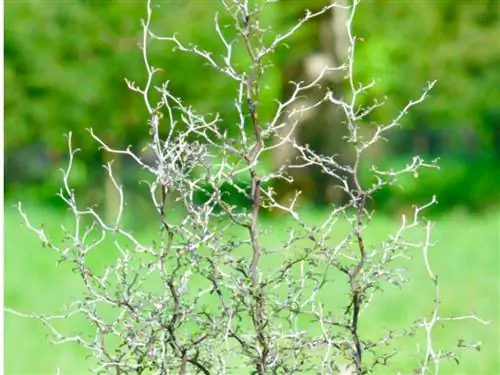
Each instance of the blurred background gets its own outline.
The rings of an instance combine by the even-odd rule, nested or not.
[[[431,171],[403,182],[404,188],[385,189],[377,195],[378,209],[393,211],[407,204],[420,203],[433,193],[440,199],[433,212],[448,212],[457,208],[478,212],[490,209],[500,202],[499,182],[500,138],[500,3],[494,0],[472,1],[383,1],[370,0],[362,2],[355,19],[355,34],[363,38],[357,49],[356,77],[365,84],[375,78],[377,85],[366,96],[366,103],[388,96],[388,104],[378,110],[367,120],[382,123],[390,121],[409,100],[418,98],[427,81],[436,79],[438,83],[428,100],[413,109],[387,142],[377,149],[377,162],[384,167],[404,165],[415,153],[428,159],[439,158],[440,171]],[[149,138],[141,96],[126,89],[124,77],[143,85],[145,74],[138,45],[141,36],[140,19],[146,14],[143,1],[65,1],[64,5],[39,1],[6,1],[5,44],[5,191],[7,199],[31,198],[51,205],[59,202],[55,195],[61,184],[58,168],[63,167],[67,152],[66,132],[73,131],[75,147],[83,148],[76,161],[72,182],[75,188],[91,195],[90,200],[113,202],[113,189],[106,190],[105,175],[101,167],[107,156],[100,152],[85,129],[90,127],[116,147],[135,146],[139,150]],[[290,88],[287,81],[305,79],[316,61],[340,62],[345,51],[342,28],[335,28],[330,12],[310,23],[289,42],[290,49],[280,48],[273,57],[274,67],[265,74],[262,107],[263,117],[271,113],[273,98],[285,99]],[[221,113],[230,132],[234,132],[233,84],[197,59],[182,53],[172,53],[172,44],[156,42],[150,46],[152,63],[164,70],[157,77],[157,83],[170,80],[172,91],[201,112]],[[212,25],[217,2],[211,1],[158,1],[152,28],[160,35],[178,34],[183,42],[192,42],[208,50],[223,52]],[[318,150],[335,153],[343,151],[342,125],[336,115],[317,113],[299,136]],[[319,9],[323,0],[283,1],[265,11],[266,21],[278,31],[290,26],[303,14],[304,8]],[[297,179],[309,200],[319,205],[336,198],[327,192],[321,176],[312,169]],[[125,184],[137,180],[137,170],[124,159],[115,163],[115,169]],[[346,82],[334,82],[329,85],[342,95]],[[279,156],[272,155],[266,161],[271,169]]]
[[[436,234],[457,257],[452,268],[446,254],[435,258],[443,273],[450,272],[449,292],[453,295],[465,272],[471,281],[463,291],[473,307],[482,307],[487,318],[497,318],[498,312],[498,208],[500,197],[500,2],[496,0],[458,0],[423,1],[363,0],[355,17],[354,32],[362,38],[357,48],[356,78],[364,84],[376,79],[376,86],[363,97],[364,105],[387,96],[389,101],[367,118],[367,123],[389,123],[411,99],[417,99],[429,80],[439,81],[426,101],[412,109],[398,128],[369,155],[380,168],[402,167],[416,154],[429,160],[439,158],[440,170],[424,170],[418,177],[406,176],[398,186],[384,189],[374,197],[374,207],[391,218],[414,204],[426,204],[434,193],[440,203],[429,212],[444,222]],[[35,238],[27,240],[28,231],[19,226],[20,217],[11,207],[18,199],[31,203],[34,221],[58,228],[63,206],[56,194],[61,186],[60,168],[66,166],[68,146],[64,133],[73,132],[73,146],[81,149],[75,160],[71,182],[84,202],[101,204],[110,214],[118,199],[101,166],[110,157],[101,151],[85,129],[91,128],[117,149],[131,145],[139,153],[150,137],[142,97],[126,88],[125,77],[143,86],[146,76],[138,44],[142,34],[140,19],[145,16],[145,1],[70,1],[5,1],[5,100],[6,304],[36,309],[43,303],[52,304],[55,294],[70,296],[75,292],[62,286],[65,279],[52,274],[54,257],[45,259]],[[264,121],[272,115],[274,99],[285,99],[289,94],[289,80],[307,80],[322,63],[342,63],[346,53],[345,32],[340,26],[343,15],[327,13],[309,23],[287,43],[292,48],[279,48],[272,58],[273,66],[264,77],[260,116]],[[234,105],[235,85],[194,57],[173,51],[170,43],[156,42],[150,45],[151,64],[162,69],[155,83],[169,81],[172,92],[202,113],[220,113],[229,134],[236,134]],[[166,37],[176,32],[180,40],[217,53],[223,52],[212,23],[218,1],[154,1],[153,31]],[[10,317],[7,321],[7,373],[42,373],[52,363],[66,364],[71,373],[78,373],[82,352],[74,351],[55,357],[39,354],[26,362],[25,355],[43,347],[45,330]],[[299,129],[298,138],[321,152],[344,154],[346,145],[342,138],[343,126],[337,111],[317,111]],[[283,197],[296,188],[304,190],[305,201],[318,211],[344,198],[331,192],[331,183],[317,170],[309,169],[296,176],[296,186],[276,186]],[[284,0],[268,7],[262,20],[277,32],[290,28],[304,13],[304,9],[319,10],[324,0]],[[143,186],[136,184],[142,173],[129,159],[114,159],[115,176],[127,187],[127,202],[138,210],[149,206]],[[498,373],[498,318],[494,329],[484,332],[489,349],[467,373]],[[335,77],[324,83],[340,95],[347,92],[346,81]],[[265,168],[274,169],[284,157],[284,151],[265,157]],[[244,50],[235,48],[235,62],[245,62]],[[234,193],[234,204],[247,204]],[[456,294],[456,306],[462,306],[464,299]],[[29,272],[31,284],[25,285],[24,275]],[[221,13],[222,23],[230,19]],[[481,243],[471,240],[482,236]]]

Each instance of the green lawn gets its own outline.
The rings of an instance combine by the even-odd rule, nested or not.
[[[492,323],[487,327],[475,322],[451,322],[435,330],[436,345],[452,348],[460,338],[471,341],[480,340],[483,344],[480,352],[458,351],[461,361],[460,367],[453,362],[443,363],[441,374],[500,374],[499,320],[500,266],[500,222],[498,213],[475,217],[462,214],[454,214],[441,218],[436,224],[432,239],[437,242],[430,255],[431,263],[441,282],[442,312],[452,314],[466,314],[473,311]],[[55,312],[58,307],[79,295],[82,287],[66,266],[56,267],[57,256],[49,249],[42,247],[35,235],[21,225],[21,218],[7,201],[5,217],[5,305],[26,312]],[[5,314],[5,374],[56,374],[58,367],[62,374],[87,374],[90,362],[82,349],[72,343],[54,347],[48,341],[48,331],[38,322]],[[433,291],[430,280],[426,276],[421,255],[415,252],[415,258],[407,263],[411,280],[403,289],[388,288],[374,300],[373,305],[362,318],[361,333],[366,336],[377,335],[384,328],[401,328],[418,317],[428,313],[432,307]],[[394,366],[378,372],[395,374],[397,368],[406,373],[413,368],[417,359],[417,339],[401,341],[401,355],[394,360]],[[31,205],[24,205],[35,225],[43,222],[53,234],[63,216],[59,212]],[[397,222],[391,218],[377,217],[369,232],[369,240],[375,242],[385,239]],[[265,224],[273,226],[274,241],[278,241],[285,221],[266,218]],[[110,262],[112,252],[103,248],[101,262]],[[312,219],[322,212],[309,212]]]

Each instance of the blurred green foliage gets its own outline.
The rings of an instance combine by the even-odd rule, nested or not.
[[[382,151],[385,164],[399,163],[415,152],[428,157],[441,157],[441,172],[429,172],[402,189],[390,189],[379,193],[381,208],[393,208],[437,193],[443,210],[456,206],[481,209],[499,201],[500,123],[500,54],[497,41],[500,34],[500,2],[494,0],[476,1],[472,0],[412,1],[364,0],[359,8],[355,21],[355,33],[364,38],[357,48],[357,79],[365,83],[376,78],[377,84],[365,102],[388,95],[388,105],[376,111],[369,121],[388,122],[410,99],[418,97],[427,80],[438,79],[438,85],[426,102],[415,108],[405,119],[403,128],[396,130]],[[146,78],[138,43],[142,34],[140,21],[145,15],[145,1],[118,1],[110,2],[74,0],[58,4],[41,1],[6,1],[5,6],[5,115],[6,191],[10,195],[32,194],[44,200],[56,192],[60,177],[56,169],[61,166],[67,152],[67,143],[63,134],[73,131],[75,147],[82,147],[73,183],[78,188],[98,187],[104,175],[99,167],[104,159],[85,129],[90,127],[116,147],[132,144],[139,149],[149,135],[141,96],[127,89],[123,77],[142,85]],[[169,81],[173,92],[202,113],[221,113],[223,125],[231,134],[236,113],[232,102],[236,88],[232,82],[190,55],[172,51],[173,44],[155,42],[149,47],[152,65],[163,68],[155,83]],[[218,6],[216,1],[157,1],[153,19],[153,28],[157,34],[166,36],[175,33],[184,44],[193,43],[219,57],[223,47],[215,32],[213,18]],[[274,106],[273,99],[280,98],[283,86],[281,70],[288,61],[298,59],[317,50],[317,24],[312,22],[290,40],[291,49],[281,48],[271,60],[276,65],[263,77],[262,118],[270,115]],[[262,21],[279,33],[302,15],[305,1],[285,1],[268,7]],[[245,68],[244,50],[238,44],[235,48],[235,62]],[[307,3],[308,8],[319,8],[323,1],[315,0]],[[223,24],[230,20],[223,10],[220,15]]]

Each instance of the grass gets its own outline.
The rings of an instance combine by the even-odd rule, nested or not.
[[[499,243],[500,221],[497,213],[476,217],[458,213],[441,218],[436,224],[432,239],[438,243],[429,255],[433,268],[440,278],[442,298],[442,312],[446,314],[466,314],[473,311],[492,323],[486,327],[474,321],[462,322],[451,322],[442,327],[436,327],[434,339],[438,348],[455,348],[458,339],[483,342],[481,352],[458,351],[461,362],[459,367],[453,362],[443,362],[440,374],[500,374],[499,314],[500,272]],[[56,267],[57,256],[51,250],[42,247],[35,235],[22,226],[20,215],[6,203],[5,217],[5,305],[26,312],[56,312],[59,307],[77,297],[82,289],[79,281],[66,266]],[[58,367],[62,374],[86,374],[91,361],[86,358],[87,353],[74,344],[55,346],[50,344],[47,336],[48,332],[39,322],[5,314],[5,374],[56,374]],[[431,311],[433,296],[432,284],[426,275],[421,255],[417,252],[412,260],[407,263],[410,281],[403,289],[389,287],[375,299],[373,305],[362,318],[361,334],[367,337],[375,337],[387,328],[401,328]],[[408,374],[422,356],[417,356],[417,344],[422,343],[422,337],[400,341],[398,348],[402,354],[394,358],[393,367],[378,370],[380,374],[396,373],[396,368]],[[54,233],[58,239],[57,227],[65,217],[60,212],[34,205],[25,205],[35,225],[44,223],[48,231]],[[376,217],[368,233],[369,241],[374,244],[385,239],[397,222],[390,217]],[[267,218],[263,224],[273,227],[273,241],[278,241],[287,221]],[[111,261],[112,249],[101,248],[98,262],[105,263]],[[333,291],[327,301],[333,300],[343,291]],[[310,211],[308,215],[313,221],[321,212]],[[77,330],[81,327],[70,326],[62,328]]]

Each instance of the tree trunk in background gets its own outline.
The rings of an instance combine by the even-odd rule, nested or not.
[[[286,62],[283,66],[283,100],[289,99],[294,87],[287,83],[291,81],[302,81],[309,82],[315,79],[325,66],[332,67],[339,66],[346,62],[349,45],[346,25],[349,14],[348,10],[337,8],[315,20],[314,29],[310,40],[305,40],[303,45],[297,47],[302,51],[310,49],[305,56],[298,56],[290,62]],[[344,118],[343,110],[331,104],[325,104],[297,117],[288,118],[285,114],[283,121],[289,125],[283,129],[283,134],[287,134],[293,123],[299,121],[293,136],[300,144],[309,144],[312,149],[319,153],[329,155],[338,155],[338,163],[350,163],[350,159],[344,138],[347,132],[343,122]],[[317,204],[322,205],[332,201],[339,202],[345,200],[345,194],[338,188],[333,187],[338,184],[333,177],[323,174],[318,167],[310,167],[299,171],[295,170],[288,171],[295,181],[292,185],[282,181],[276,183],[275,190],[282,199],[294,193],[295,189],[301,190],[304,197],[313,201]],[[298,100],[295,104],[296,108],[310,105],[324,97],[327,87],[333,92],[336,97],[343,97],[344,72],[333,72],[325,76],[320,83],[322,87],[312,91],[305,99]],[[288,161],[293,161],[297,156],[296,151],[289,144],[277,149],[273,155],[274,167],[278,168]],[[340,5],[347,5],[347,0],[341,0]],[[317,45],[311,51],[310,45]],[[296,19],[298,14],[293,14]]]

